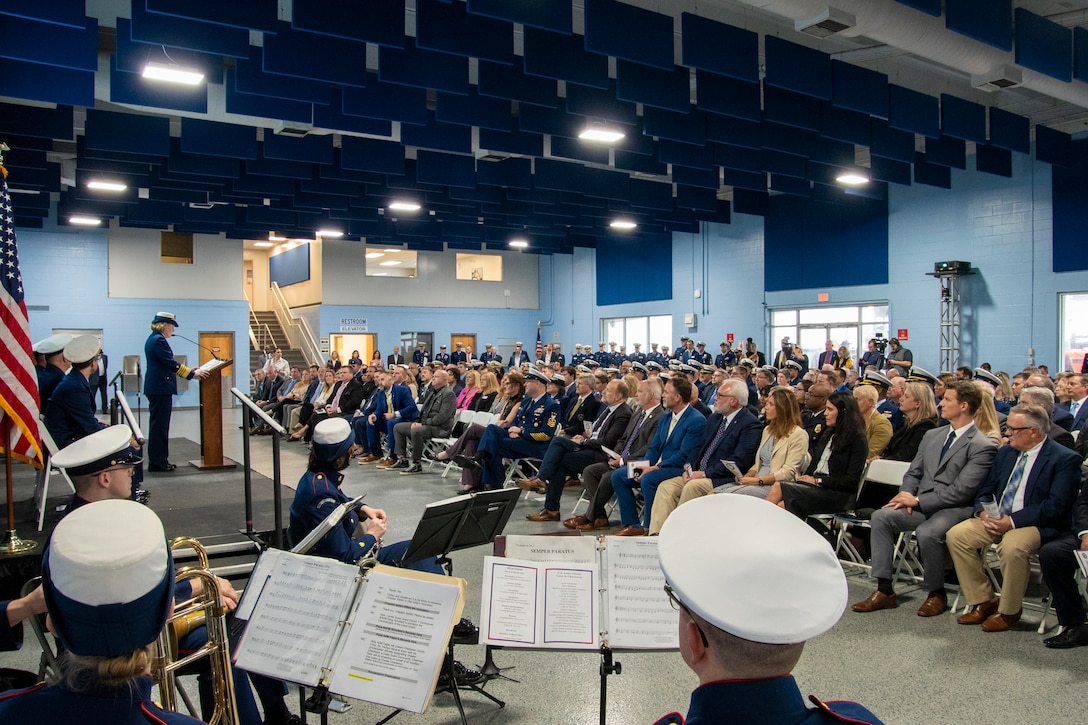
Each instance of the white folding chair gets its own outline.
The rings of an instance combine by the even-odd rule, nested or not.
[[[910,462],[891,461],[883,459],[877,459],[870,462],[864,470],[858,492],[857,500],[861,501],[866,492],[876,488],[880,498],[890,499],[902,484],[903,477],[910,466]],[[836,555],[847,565],[865,572],[871,571],[871,567],[851,541],[849,535],[849,527],[871,528],[870,521],[851,512],[845,512],[832,516],[833,524],[839,528],[836,543]],[[908,565],[912,576],[920,571],[920,565],[910,549],[906,534],[901,534],[896,545],[896,578],[904,565]]]
[[[66,471],[52,464],[52,457],[60,450],[43,422],[39,425],[39,432],[44,448],[44,466],[36,475],[34,495],[34,503],[37,514],[38,524],[38,531],[43,530],[45,510],[47,505],[48,493],[50,479],[53,473],[59,473],[74,494],[75,490],[74,485]]]
[[[427,460],[428,470],[430,470],[438,460],[434,457],[440,452],[452,444],[457,439],[451,436],[434,438],[427,440],[421,456]],[[462,423],[465,428],[475,412],[466,409],[458,411],[455,420],[455,428],[457,423]]]

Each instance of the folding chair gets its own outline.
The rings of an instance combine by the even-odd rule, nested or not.
[[[457,439],[451,436],[439,438],[432,438],[425,442],[424,449],[421,456],[426,459],[429,471],[434,465],[438,461],[435,457],[440,452],[452,444]],[[469,420],[473,417],[475,411],[465,410],[458,411],[455,421],[455,428],[457,423],[463,423],[466,428],[469,424]]]
[[[43,530],[45,510],[47,505],[49,483],[51,476],[54,472],[59,473],[74,494],[75,492],[74,484],[65,470],[52,464],[52,458],[60,450],[43,422],[39,426],[39,431],[44,448],[44,466],[36,475],[34,494],[34,503],[37,514],[38,531]]]
[[[992,585],[995,595],[1001,595],[1001,585],[996,572],[1000,570],[1000,565],[997,555],[997,545],[991,545],[983,552],[984,560],[983,568]],[[1025,597],[1022,603],[1023,608],[1041,612],[1041,618],[1037,631],[1042,636],[1047,630],[1046,624],[1049,614],[1053,607],[1048,591],[1046,595],[1036,598]],[[1038,575],[1041,579],[1038,554],[1034,554],[1028,559],[1030,575]],[[958,608],[962,591],[957,591],[956,597],[951,604],[950,610],[954,615]],[[962,613],[966,613],[968,605],[965,599]]]
[[[833,515],[832,520],[838,531],[835,552],[847,566],[866,572],[871,571],[871,567],[850,540],[849,527],[870,528],[871,524],[868,518],[859,516],[857,512],[867,509],[876,509],[885,505],[900,489],[904,475],[909,468],[910,462],[889,461],[884,459],[875,459],[868,464],[863,473],[853,510]],[[908,538],[906,532],[899,537],[896,546],[896,578],[904,565],[909,565],[912,578],[921,569],[919,563],[908,545],[913,538],[913,534]]]

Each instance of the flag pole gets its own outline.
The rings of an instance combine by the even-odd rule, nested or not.
[[[26,541],[19,538],[15,529],[14,518],[13,473],[11,450],[11,421],[9,416],[4,416],[2,420],[2,433],[6,452],[4,456],[7,500],[7,531],[4,543],[0,544],[0,557],[11,557],[27,553],[37,548],[38,544],[34,541]]]

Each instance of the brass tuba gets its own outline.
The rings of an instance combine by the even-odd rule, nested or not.
[[[175,581],[193,580],[201,582],[201,595],[184,602],[175,602],[175,609],[155,644],[155,654],[152,664],[152,676],[158,685],[163,708],[177,710],[175,676],[177,670],[202,657],[208,657],[211,670],[215,708],[208,722],[212,725],[239,725],[230,656],[230,647],[226,623],[228,609],[222,601],[218,580],[210,570],[206,550],[195,538],[180,537],[171,541],[171,550],[190,547],[197,555],[200,565],[184,567],[176,571]],[[177,641],[191,630],[202,625],[207,627],[208,642],[199,649],[183,657],[178,656]]]

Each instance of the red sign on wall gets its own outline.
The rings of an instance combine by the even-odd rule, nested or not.
[[[734,341],[735,339],[733,333],[727,333],[726,337],[726,341],[730,343],[731,345]]]
[[[900,340],[904,341],[908,340],[908,328],[898,328],[896,337]]]

